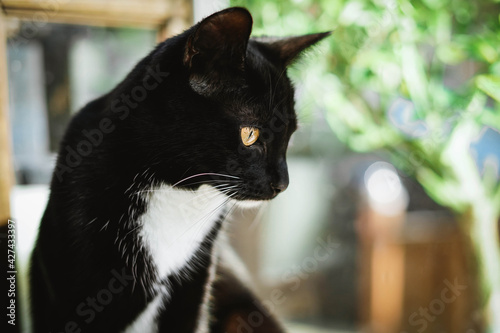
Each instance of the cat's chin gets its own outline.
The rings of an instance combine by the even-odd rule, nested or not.
[[[239,208],[246,209],[255,209],[260,208],[263,204],[267,202],[266,200],[234,200],[234,201]]]

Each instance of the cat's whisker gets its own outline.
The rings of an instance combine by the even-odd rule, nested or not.
[[[233,196],[238,192],[234,189],[236,189],[240,186],[236,185],[232,185],[234,186],[228,186],[215,189],[210,189],[213,191],[208,194],[214,194],[210,197],[205,198],[205,200],[209,200],[216,197],[221,193],[227,197],[226,200],[232,196]],[[203,193],[199,195],[203,195],[208,193],[204,193]],[[235,192],[231,195],[230,194],[231,192]]]
[[[222,190],[220,190],[223,194],[231,198],[235,196],[239,191],[240,187],[237,185],[235,186],[229,187]]]
[[[238,187],[238,185],[234,185],[220,184],[217,189],[213,186],[204,190],[203,192],[198,193],[187,201],[182,204],[191,206],[194,204],[199,204],[198,209],[203,209],[202,205],[207,205],[209,201],[215,198],[221,194],[225,194],[229,192]],[[163,192],[176,191],[175,189],[160,189],[156,192]]]
[[[211,186],[211,188],[204,189],[204,191],[197,194],[191,201],[198,199],[203,196],[207,196],[206,199],[210,199],[217,196],[220,192],[224,193],[224,191],[230,189],[238,187],[238,185],[225,185],[225,184],[217,187],[215,186]],[[211,195],[210,197],[206,195]]]
[[[174,187],[190,179],[197,178],[195,177],[210,176],[218,176],[231,178],[236,179],[240,179],[240,177],[229,175],[218,173],[199,173],[201,174],[196,174],[185,178],[179,181],[172,185],[172,187]]]
[[[212,179],[214,180],[201,181],[193,183],[188,184],[191,185],[195,185],[204,184],[209,185],[213,183],[238,183],[242,182],[241,180],[237,180],[229,179],[225,180],[219,179],[221,180],[216,179]]]
[[[271,77],[271,73],[269,71],[268,75],[269,77],[270,89],[270,96],[268,109],[271,110],[273,98],[274,95],[271,83],[272,81]]]
[[[287,99],[285,98],[287,97],[284,98],[279,102],[276,104],[272,110],[273,110],[273,112],[278,110],[281,106],[281,105],[285,103]]]
[[[231,197],[235,195],[235,194],[231,195],[228,195],[228,196],[223,202],[192,225],[186,232],[192,227],[194,227],[198,225],[197,231],[195,233],[197,236],[203,229],[203,224],[206,223],[211,220],[211,217],[229,202],[231,201]]]
[[[222,203],[217,206],[192,225],[194,225],[198,224],[200,220],[203,220],[210,216],[222,207],[228,203],[231,199],[231,197],[235,195],[236,194],[228,195],[227,194],[232,188],[236,188],[236,186],[230,186],[230,187],[224,190],[216,190],[217,192],[221,192],[227,196]],[[218,193],[215,194],[208,199],[215,197],[217,197]],[[204,195],[205,193],[201,194]]]
[[[229,185],[214,186],[214,188],[220,191],[222,191],[234,188],[238,188],[239,186],[239,184],[235,185],[233,185],[227,186]]]
[[[277,80],[275,85],[274,90],[273,90],[270,85],[270,91],[271,95],[270,100],[270,107],[272,104],[275,96],[276,90],[277,92],[277,87],[280,81],[283,76],[284,73],[286,73],[286,68],[283,70],[282,70]],[[271,108],[269,108],[269,111],[271,111]],[[271,85],[271,82],[270,83]]]
[[[179,240],[180,239],[188,232],[193,228],[197,226],[201,227],[203,225],[203,221],[209,221],[209,217],[210,217],[222,207],[228,203],[229,199],[230,198],[227,198],[220,204],[213,209],[188,227],[187,229],[172,242],[172,244]],[[201,221],[201,226],[200,224]],[[197,233],[199,232],[198,230]]]
[[[211,180],[213,181],[203,182],[197,182],[192,185],[197,184],[208,185],[214,188],[219,188],[219,186],[224,185],[229,185],[242,183],[242,181],[238,180]],[[172,187],[168,188],[155,188],[145,189],[138,191],[137,191],[133,194],[136,195],[146,193],[155,193],[160,192],[158,193],[174,192],[178,190]],[[221,183],[217,185],[212,185],[211,183]],[[190,189],[185,189],[188,190]]]
[[[262,217],[264,214],[268,206],[269,202],[265,201],[267,202],[263,202],[258,208],[257,214],[255,214],[255,216],[248,228],[251,230],[255,229],[255,228],[262,219]]]

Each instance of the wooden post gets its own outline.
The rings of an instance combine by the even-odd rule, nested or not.
[[[180,33],[185,30],[189,28],[193,23],[193,5],[191,1],[177,0],[172,0],[168,2],[169,6],[168,13],[169,11],[169,17],[158,27],[157,36],[157,41],[158,43],[162,42],[166,39]]]
[[[7,224],[7,221],[10,217],[10,192],[13,181],[13,175],[11,151],[11,142],[8,109],[8,92],[7,69],[7,47],[6,26],[5,17],[2,11],[0,9],[0,226]]]
[[[369,332],[376,333],[391,333],[400,332],[402,313],[403,313],[405,268],[405,249],[399,238],[406,212],[402,211],[395,216],[387,216],[378,212],[367,206],[358,221],[360,233],[361,258],[361,301],[362,307],[361,312],[363,324],[367,326]]]

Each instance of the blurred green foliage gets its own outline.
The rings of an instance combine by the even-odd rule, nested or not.
[[[485,304],[491,293],[500,291],[500,259],[497,235],[497,223],[500,212],[500,188],[498,170],[488,164],[485,169],[478,168],[470,146],[487,127],[497,133],[500,129],[500,1],[472,0],[292,0],[278,1],[250,0],[233,0],[230,4],[248,7],[254,17],[254,35],[294,35],[331,30],[336,32],[312,52],[312,61],[304,61],[299,71],[291,70],[291,76],[299,83],[300,103],[297,110],[307,113],[319,111],[339,139],[355,151],[385,150],[399,169],[417,179],[435,201],[450,208],[464,219],[473,220],[463,224],[465,232],[471,235],[476,247],[476,254],[482,269]]]

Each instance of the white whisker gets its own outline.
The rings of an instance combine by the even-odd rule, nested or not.
[[[172,187],[174,187],[190,179],[192,179],[196,177],[207,176],[219,176],[231,178],[236,179],[240,179],[240,177],[229,175],[217,173],[199,173],[201,174],[196,174],[185,178],[179,181],[172,185]]]
[[[152,188],[150,189],[146,189],[138,191],[134,193],[136,195],[146,193],[165,193],[177,191],[179,190],[175,188]],[[231,186],[227,188],[235,188],[239,186],[240,185],[232,185],[239,182],[233,181],[233,183],[226,184],[227,181],[221,181],[221,184],[217,185],[212,185],[208,183],[200,182],[198,183],[201,184],[208,185],[213,188],[213,192],[222,191],[225,189],[224,186]]]

